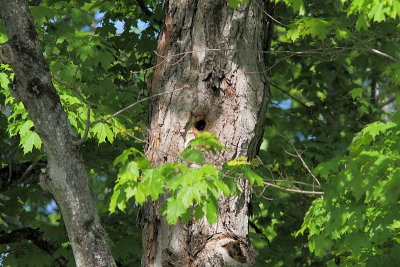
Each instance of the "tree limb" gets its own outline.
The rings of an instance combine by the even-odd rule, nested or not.
[[[137,0],[136,3],[137,1],[138,5],[146,16],[151,17],[153,14],[148,8],[145,4],[143,0]]]
[[[43,233],[37,229],[34,229],[30,227],[24,227],[26,228],[17,229],[10,232],[0,232],[0,244],[7,244],[19,242],[25,239],[30,241],[40,249],[44,251],[48,254],[52,256],[56,252],[57,248],[53,245],[43,239]],[[67,260],[63,257],[59,257],[55,259],[58,262],[60,266],[67,266]]]
[[[3,192],[17,185],[17,184],[32,183],[37,184],[38,180],[40,169],[44,168],[46,163],[44,162],[27,162],[29,163],[15,164],[15,163],[6,167],[0,169],[0,192]]]

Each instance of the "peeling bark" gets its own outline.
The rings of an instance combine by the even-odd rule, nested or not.
[[[160,36],[158,46],[158,59],[150,91],[152,95],[184,88],[174,93],[163,94],[152,102],[149,136],[149,144],[146,154],[154,166],[170,161],[176,161],[178,155],[189,141],[200,131],[209,131],[215,134],[228,149],[216,161],[221,163],[242,156],[255,157],[262,136],[266,102],[269,95],[265,77],[266,60],[264,51],[268,50],[271,30],[271,25],[266,16],[270,4],[265,1],[253,1],[235,10],[228,7],[226,0],[165,0],[164,5],[166,17],[163,31]],[[142,266],[251,266],[254,262],[255,254],[248,240],[248,205],[250,201],[250,189],[246,180],[239,181],[244,193],[238,197],[219,199],[220,214],[218,223],[211,225],[204,219],[186,224],[168,225],[159,212],[164,200],[146,204],[143,211],[143,248]]]
[[[10,64],[15,74],[15,79],[11,90],[14,95],[23,102],[35,125],[35,130],[41,138],[47,154],[47,175],[41,178],[41,186],[51,192],[60,208],[63,217],[74,254],[77,266],[116,266],[108,246],[106,233],[100,222],[87,182],[87,172],[79,151],[73,144],[73,136],[70,131],[71,127],[62,106],[58,95],[52,83],[48,68],[43,56],[41,47],[34,26],[33,20],[27,5],[27,1],[21,0],[0,0],[0,14],[6,25],[9,37],[9,41],[2,48],[2,60]]]

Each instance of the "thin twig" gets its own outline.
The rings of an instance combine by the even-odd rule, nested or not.
[[[121,133],[126,135],[140,142],[147,143],[148,143],[147,141],[139,138],[133,135],[127,131],[123,129],[120,128],[114,124],[110,122],[106,122],[112,125],[114,127]]]
[[[262,12],[268,16],[271,20],[280,25],[286,28],[288,28],[288,26],[281,22],[276,19],[262,8],[257,2],[258,1],[253,1]]]
[[[87,107],[88,109],[87,116],[87,120],[85,124],[85,128],[83,136],[78,140],[74,141],[72,141],[72,144],[75,146],[79,146],[83,144],[86,141],[89,131],[91,125],[90,120],[90,114],[91,106],[89,102]]]
[[[171,94],[175,92],[180,91],[186,88],[186,85],[182,87],[174,90],[172,91],[164,92],[153,95],[142,99],[116,112],[110,116],[104,119],[97,120],[93,122],[90,123],[90,126],[92,126],[98,123],[104,123],[119,115],[124,112],[141,103],[153,98],[163,95],[167,94]]]
[[[276,188],[283,191],[298,193],[307,194],[313,194],[322,195],[325,193],[321,191],[313,191],[297,189],[285,188],[272,183],[264,182],[264,183],[268,188],[268,186]]]
[[[77,88],[73,86],[60,81],[54,78],[54,79],[62,85],[67,87],[71,89],[75,92],[76,92],[79,98],[88,105],[87,122],[84,124],[86,124],[84,134],[80,139],[72,142],[73,146],[78,146],[82,144],[86,141],[90,127],[94,126],[98,123],[103,123],[107,122],[113,118],[128,110],[137,105],[150,99],[166,94],[171,94],[175,92],[183,90],[186,86],[176,89],[172,91],[164,92],[153,95],[139,100],[128,106],[116,112],[110,116],[104,119],[97,120],[92,122],[90,122],[90,117],[91,103],[81,94]],[[136,139],[138,138],[131,136]],[[142,141],[143,143],[143,140],[139,140]]]
[[[87,120],[85,124],[85,128],[83,136],[78,140],[73,140],[72,143],[75,146],[79,146],[83,144],[86,140],[88,135],[91,124],[90,123],[90,116],[91,106],[91,102],[86,99],[81,93],[79,89],[74,86],[63,82],[57,79],[53,76],[53,79],[59,83],[60,84],[69,88],[75,92],[78,96],[78,98],[86,104],[87,106],[88,111],[87,112]]]
[[[319,187],[321,186],[316,186],[312,184],[307,183],[293,180],[277,180],[267,179],[263,179],[266,181],[270,182],[274,182],[287,183],[298,184],[311,187]]]
[[[34,168],[35,167],[37,166],[39,162],[35,162],[30,165],[28,167],[24,172],[19,179],[19,180],[24,181],[28,175]]]
[[[302,163],[303,167],[306,168],[306,169],[313,178],[314,180],[318,185],[318,187],[320,187],[320,183],[318,179],[316,177],[312,172],[304,160],[301,156],[300,154],[296,149],[292,143],[292,146],[296,153],[296,155],[293,154],[289,152],[283,148],[284,151],[288,154],[295,157],[299,158]]]
[[[272,85],[272,86],[281,91],[285,94],[287,95],[294,100],[302,105],[307,108],[310,108],[307,105],[300,100],[293,96],[285,90],[279,86],[269,81],[268,80],[268,84]]]

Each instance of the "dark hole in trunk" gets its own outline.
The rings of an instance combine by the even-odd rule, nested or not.
[[[197,131],[202,131],[204,130],[206,125],[206,121],[203,119],[201,119],[197,121],[194,124],[195,129],[199,130]]]

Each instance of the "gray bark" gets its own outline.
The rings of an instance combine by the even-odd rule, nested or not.
[[[62,106],[58,95],[52,83],[48,68],[44,59],[31,14],[27,5],[27,1],[21,0],[0,0],[0,14],[6,25],[9,37],[9,41],[2,46],[0,55],[3,62],[10,64],[15,74],[15,80],[11,89],[13,94],[23,102],[35,125],[35,130],[41,138],[47,154],[48,170],[46,176],[42,177],[41,186],[51,192],[60,208],[72,247],[77,265],[82,267],[95,266],[116,266],[110,252],[106,233],[100,222],[87,182],[87,173],[78,148],[73,145],[73,136],[70,132],[71,127]]]
[[[164,5],[166,17],[163,31],[160,36],[158,46],[158,60],[150,90],[152,95],[164,92],[175,92],[162,95],[153,101],[151,108],[151,118],[147,156],[154,166],[170,161],[176,161],[178,155],[189,141],[199,132],[206,131],[214,133],[228,149],[216,161],[220,163],[242,156],[255,157],[263,131],[263,124],[268,93],[265,77],[266,58],[262,52],[268,50],[271,28],[265,12],[268,12],[269,2],[255,0],[246,5],[234,10],[228,7],[226,0],[165,0]],[[251,266],[255,259],[255,254],[248,239],[248,206],[250,199],[250,189],[246,180],[240,180],[244,193],[237,197],[219,199],[220,216],[217,224],[211,225],[204,219],[186,224],[168,225],[159,212],[164,200],[148,204],[144,207],[142,219],[143,227],[143,248],[142,266]]]

